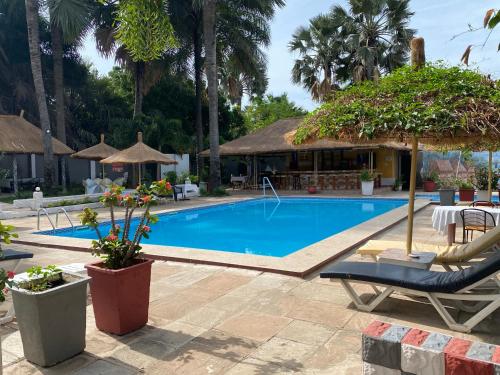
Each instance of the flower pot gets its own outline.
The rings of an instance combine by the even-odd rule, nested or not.
[[[443,206],[451,206],[455,205],[455,190],[453,189],[439,189],[440,201],[440,205]]]
[[[466,189],[462,188],[460,189],[459,190],[459,200],[465,202],[470,202],[474,201],[475,193],[475,189]]]
[[[424,181],[423,183],[423,187],[425,192],[433,192],[436,190],[437,186],[436,182],[432,181]]]
[[[374,181],[362,181],[361,184],[362,191],[362,195],[366,196],[370,196],[373,195],[374,185]]]
[[[488,194],[488,190],[478,190],[477,193],[477,200],[480,201],[489,201],[490,199]]]
[[[136,264],[126,268],[115,270],[104,268],[102,262],[93,263],[85,266],[91,279],[90,286],[96,325],[99,330],[110,333],[121,335],[134,331],[144,326],[148,320],[149,298],[152,260],[138,259]]]
[[[312,186],[308,188],[308,193],[311,194],[316,194],[318,191],[316,187],[314,186]]]
[[[82,352],[85,347],[87,289],[88,277],[63,272],[63,277],[66,283],[57,287],[40,292],[34,292],[23,289],[18,286],[12,286],[12,297],[21,336],[25,358],[29,361],[44,367],[51,366],[70,358]]]

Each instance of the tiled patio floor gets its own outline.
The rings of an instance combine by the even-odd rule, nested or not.
[[[500,311],[482,324],[470,335],[449,331],[433,308],[427,304],[398,295],[389,299],[373,314],[356,311],[339,285],[313,275],[305,280],[285,276],[234,269],[156,261],[153,268],[149,325],[122,338],[102,333],[95,328],[92,307],[87,308],[87,345],[85,353],[49,369],[41,369],[24,360],[21,342],[15,323],[2,327],[2,339],[4,374],[157,374],[288,374],[294,373],[317,374],[361,374],[361,329],[374,319],[379,319],[444,332],[457,337],[468,337],[500,345]],[[86,262],[93,259],[89,254],[60,250],[23,247],[35,254],[33,261],[41,265]],[[445,240],[430,227],[431,206],[417,214],[415,239],[441,243]],[[404,239],[407,223],[401,223],[382,236],[388,239]],[[360,260],[355,254],[351,259]]]

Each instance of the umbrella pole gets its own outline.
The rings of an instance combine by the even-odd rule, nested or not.
[[[413,136],[412,141],[411,169],[410,176],[410,188],[409,192],[408,213],[407,236],[406,246],[407,254],[411,254],[412,246],[413,229],[414,209],[415,197],[416,181],[417,167],[418,145],[418,138]]]
[[[491,150],[489,150],[488,161],[488,198],[490,202],[492,199],[492,154],[493,154]]]

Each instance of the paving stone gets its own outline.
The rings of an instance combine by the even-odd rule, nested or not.
[[[334,329],[341,328],[347,323],[354,313],[354,311],[347,310],[340,306],[320,301],[310,301],[301,299],[295,300],[295,305],[287,315],[289,317],[298,320],[302,320],[322,324]]]
[[[250,356],[280,367],[285,367],[298,372],[304,368],[304,363],[308,356],[312,354],[315,348],[315,347],[297,342],[279,338],[275,337],[262,345],[256,352]]]
[[[227,375],[286,375],[304,373],[301,371],[297,371],[278,366],[272,363],[254,358],[250,357],[236,365],[229,370],[226,374]]]
[[[334,334],[334,330],[324,326],[314,323],[303,321],[294,320],[276,335],[278,337],[314,346],[318,346],[324,343]]]
[[[223,310],[205,306],[200,308],[189,313],[180,319],[180,321],[190,324],[209,329],[219,324],[234,313]]]
[[[232,317],[227,320],[215,328],[236,336],[243,337],[262,342],[268,340],[292,321],[288,318],[248,311]]]
[[[319,347],[305,362],[307,369],[311,369],[315,371],[326,370],[334,368],[339,369],[343,368],[347,370],[352,368],[353,361],[357,362],[359,371],[355,373],[361,373],[361,357],[359,353],[361,348],[361,333],[348,330],[338,330],[327,342]]]
[[[74,372],[73,375],[126,375],[130,375],[137,374],[138,370],[125,365],[121,365],[110,361],[102,360],[97,360],[89,365]]]

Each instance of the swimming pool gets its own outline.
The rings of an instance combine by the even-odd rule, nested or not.
[[[439,193],[416,193],[416,198],[428,199],[432,201],[433,202],[439,202],[440,198]],[[495,203],[499,202],[499,196],[497,195],[492,195],[491,200]],[[458,202],[459,200],[459,195],[457,192],[455,195],[455,201]],[[474,200],[478,200],[478,197],[476,193]]]
[[[197,208],[160,214],[158,223],[153,226],[150,238],[142,242],[146,244],[202,249],[280,257],[284,257],[312,244],[350,228],[370,219],[406,204],[408,200],[398,199],[359,199],[337,198],[288,198],[281,198],[281,204],[272,198],[251,200],[208,207]],[[38,234],[87,239],[96,239],[95,231],[81,226],[75,230],[71,228],[40,232]],[[110,227],[110,223],[101,223],[100,228],[102,233],[107,233]]]

